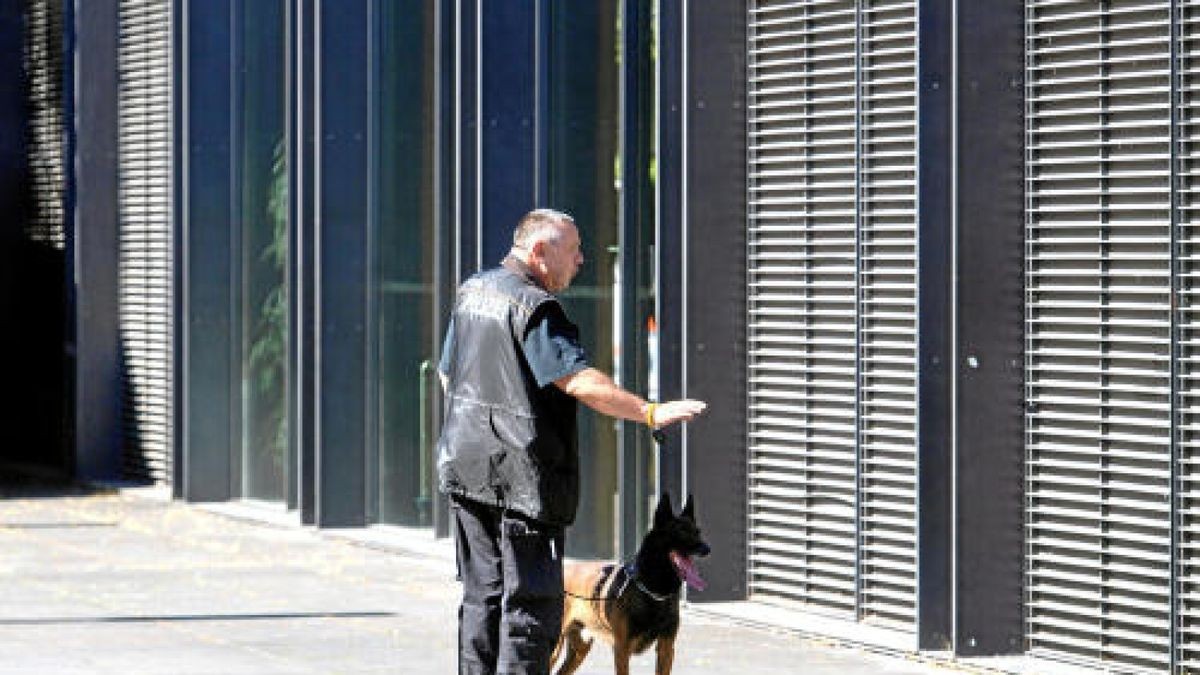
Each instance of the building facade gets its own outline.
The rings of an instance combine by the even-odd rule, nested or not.
[[[1198,10],[1190,0],[1028,0],[1018,3],[893,0],[486,2],[479,0],[8,0],[0,3],[0,37],[13,47],[0,86],[0,198],[11,216],[0,241],[0,312],[20,318],[0,341],[25,395],[6,409],[4,463],[91,479],[160,482],[182,501],[253,501],[318,527],[401,525],[446,535],[445,501],[435,492],[433,454],[441,403],[433,370],[456,283],[501,258],[517,217],[535,205],[573,213],[584,237],[585,270],[563,298],[596,365],[648,397],[707,399],[712,412],[656,447],[642,428],[582,413],[583,505],[567,546],[577,557],[622,557],[634,549],[658,493],[692,494],[715,555],[704,564],[711,587],[692,602],[731,602],[726,611],[898,649],[1030,657],[1115,672],[1194,672],[1198,665],[1196,546],[1194,137]]]

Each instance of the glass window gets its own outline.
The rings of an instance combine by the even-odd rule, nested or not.
[[[617,7],[615,0],[599,0],[593,3],[550,3],[549,60],[549,112],[548,205],[574,215],[583,241],[585,264],[562,299],[570,317],[579,326],[593,366],[607,373],[614,373],[614,286],[618,236],[618,195],[615,172],[618,153],[619,91]],[[579,421],[581,476],[580,510],[575,526],[569,529],[567,547],[573,557],[611,557],[614,553],[617,482],[616,427],[613,419],[582,409]]]
[[[376,195],[377,228],[379,384],[378,521],[409,525],[429,525],[436,484],[432,480],[432,448],[438,431],[429,426],[430,397],[439,395],[434,357],[434,322],[439,320],[434,309],[434,242],[436,219],[433,212],[434,142],[434,3],[424,3],[424,12],[414,11],[415,4],[380,3],[378,53]]]
[[[240,222],[240,256],[241,436],[241,495],[245,498],[278,501],[286,499],[288,456],[288,271],[288,193],[286,125],[286,6],[285,0],[248,0],[236,4],[238,24],[236,57],[238,92],[236,112],[235,154]]]

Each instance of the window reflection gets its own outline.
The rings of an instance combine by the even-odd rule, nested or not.
[[[551,3],[549,38],[549,113],[548,204],[575,216],[584,246],[585,265],[562,298],[570,317],[578,326],[594,367],[612,374],[614,315],[613,281],[618,239],[618,195],[615,184],[615,169],[618,146],[617,2],[609,0],[586,3]],[[575,526],[569,529],[567,547],[573,557],[611,557],[614,551],[617,482],[616,427],[611,419],[585,410],[580,413],[581,492],[580,509]]]
[[[434,259],[433,168],[434,133],[433,102],[433,3],[425,3],[424,14],[412,11],[412,5],[380,4],[379,61],[377,171],[377,235],[380,422],[379,447],[379,520],[388,524],[429,525],[435,486],[430,479],[433,430],[428,427],[430,397],[438,394],[434,367],[433,310]]]
[[[280,502],[286,497],[288,437],[288,285],[287,158],[285,134],[286,88],[286,16],[284,0],[249,0],[239,4],[240,52],[237,56],[239,83],[237,175],[240,186],[241,265],[242,471],[242,497]]]

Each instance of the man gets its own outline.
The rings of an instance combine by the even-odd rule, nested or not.
[[[446,415],[438,448],[439,487],[451,496],[459,574],[464,590],[459,616],[459,672],[465,674],[546,674],[561,622],[563,529],[575,519],[579,486],[576,423],[576,400],[601,413],[658,427],[690,420],[705,410],[706,403],[691,400],[651,403],[617,386],[607,375],[589,366],[574,326],[553,294],[566,290],[583,263],[579,234],[570,216],[543,208],[523,216],[514,233],[512,249],[499,268],[480,273],[461,284],[439,367],[446,393]]]

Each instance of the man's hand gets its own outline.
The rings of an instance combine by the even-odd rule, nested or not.
[[[680,422],[690,421],[707,409],[707,403],[694,400],[681,400],[652,404],[616,385],[610,377],[595,368],[587,368],[579,372],[554,381],[560,389],[596,411],[610,416],[648,424],[653,421],[652,427],[657,428]],[[651,404],[653,414],[651,419]]]
[[[658,428],[681,422],[689,422],[707,410],[706,402],[689,399],[661,402],[654,406],[653,413],[652,428]]]

